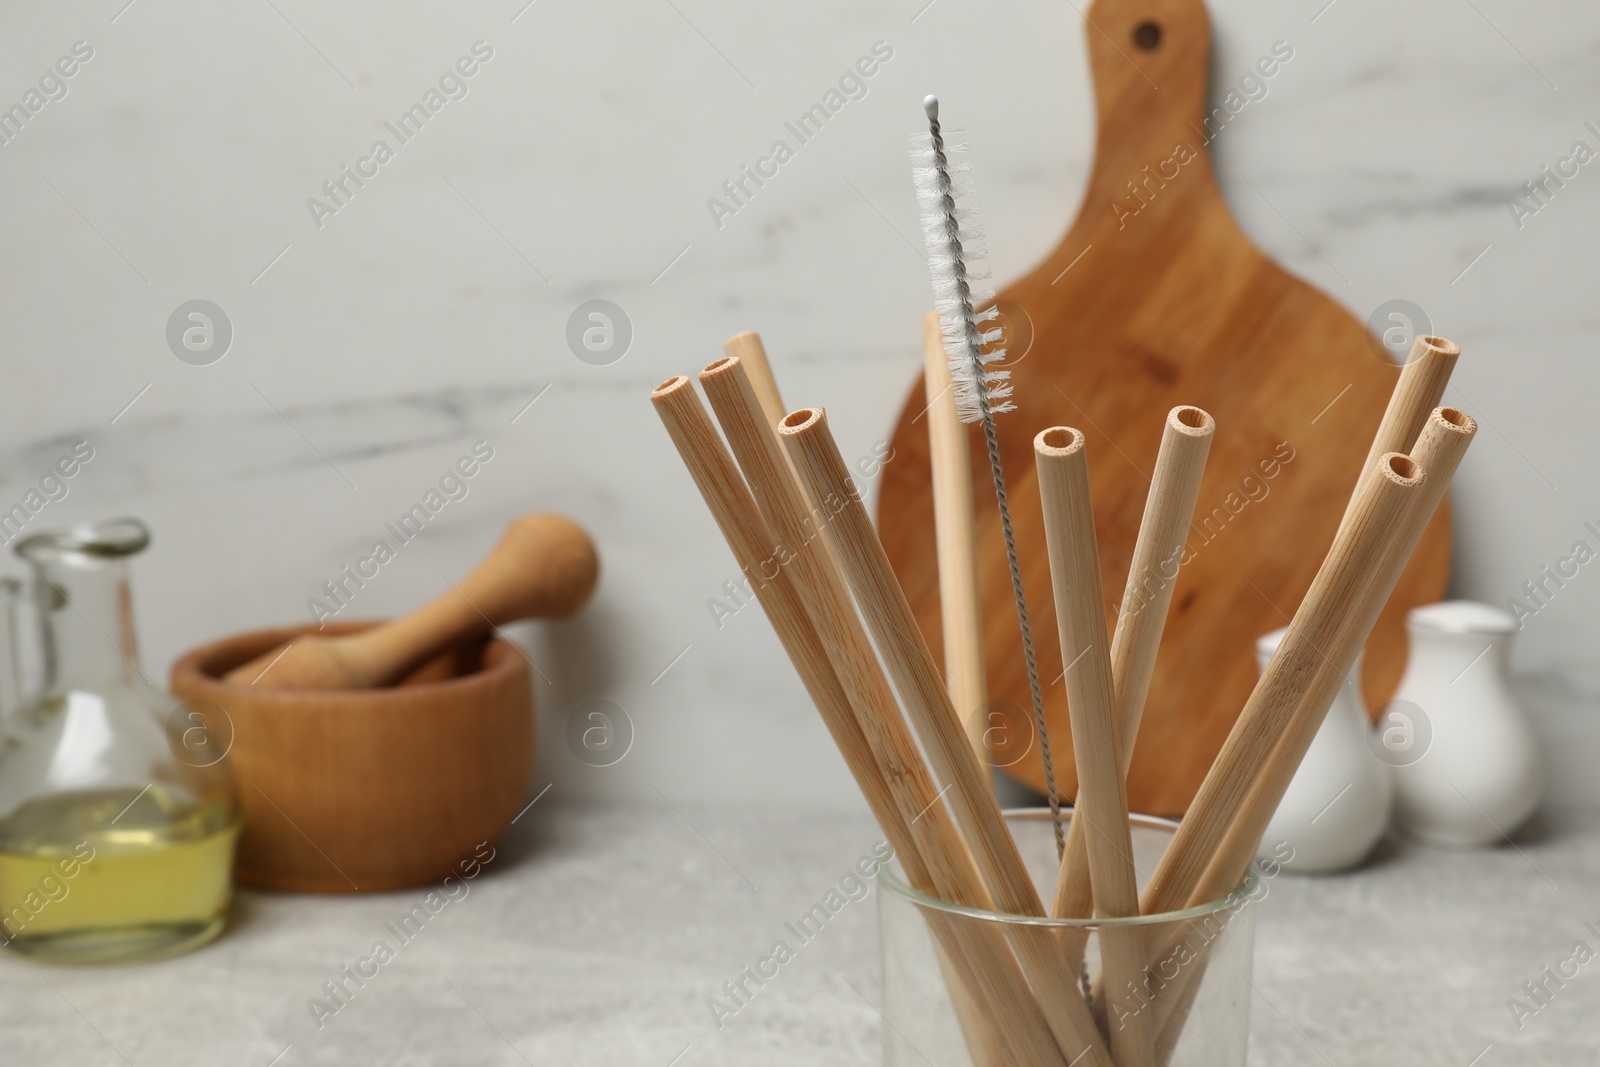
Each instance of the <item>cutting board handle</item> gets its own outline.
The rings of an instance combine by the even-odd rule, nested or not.
[[[1158,200],[1168,184],[1180,185],[1185,198],[1216,196],[1206,145],[1210,135],[1204,122],[1211,44],[1210,17],[1203,0],[1097,0],[1088,11],[1084,28],[1095,89],[1098,121],[1095,163],[1088,187],[1089,201],[1114,202],[1119,197],[1131,208],[1145,199]]]

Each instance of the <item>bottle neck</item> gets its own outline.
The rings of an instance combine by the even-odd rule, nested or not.
[[[68,690],[113,682],[131,683],[140,678],[127,564],[122,558],[103,558],[73,553],[60,555],[46,562],[34,561],[34,606],[37,613],[43,668],[42,688],[45,696],[61,695]]]

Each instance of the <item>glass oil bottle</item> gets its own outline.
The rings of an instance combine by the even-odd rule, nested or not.
[[[14,548],[32,570],[31,595],[17,606],[13,636],[32,634],[39,667],[37,683],[0,726],[0,930],[10,950],[58,962],[106,962],[172,955],[201,945],[221,932],[228,907],[239,815],[225,754],[231,735],[220,709],[181,706],[147,679],[138,666],[127,560],[148,545],[149,533],[137,520],[123,519],[28,537]]]

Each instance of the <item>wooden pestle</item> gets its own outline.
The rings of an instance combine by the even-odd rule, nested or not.
[[[576,613],[588,599],[598,578],[598,557],[589,535],[573,521],[553,513],[523,515],[512,522],[494,549],[473,572],[432,601],[408,615],[358,633],[336,636],[306,634],[231,671],[225,676],[228,682],[274,689],[362,689],[389,685],[449,646],[480,636],[499,625],[527,618],[562,618]]]

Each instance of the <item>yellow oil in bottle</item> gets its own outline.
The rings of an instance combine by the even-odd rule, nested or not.
[[[215,936],[221,930],[230,897],[232,860],[238,827],[221,804],[204,805],[180,798],[157,784],[144,789],[130,788],[51,794],[30,801],[0,823],[0,925],[11,949],[60,962],[98,962],[159,956],[184,951]]]

